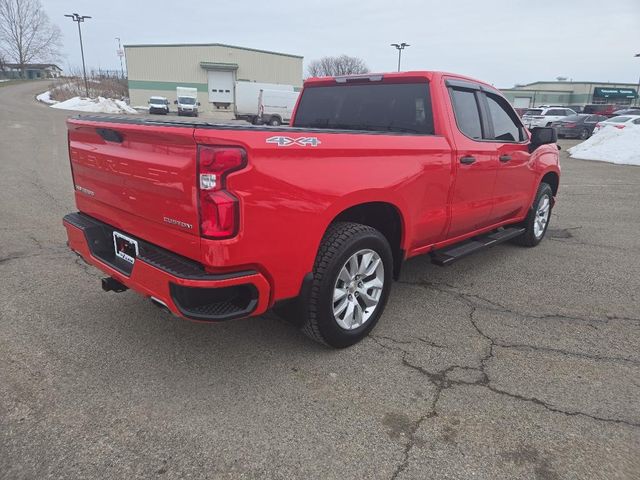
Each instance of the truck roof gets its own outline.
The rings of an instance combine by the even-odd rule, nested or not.
[[[332,85],[336,83],[343,83],[363,81],[385,81],[402,83],[405,82],[425,80],[429,81],[433,81],[438,78],[447,77],[468,81],[483,85],[493,90],[498,91],[495,87],[487,83],[474,78],[463,75],[441,71],[407,71],[403,72],[390,72],[370,73],[354,75],[338,76],[312,77],[305,80],[304,86],[325,85]]]

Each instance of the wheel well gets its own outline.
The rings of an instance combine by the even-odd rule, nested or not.
[[[394,266],[394,278],[399,279],[401,266],[404,259],[404,252],[401,247],[402,235],[402,221],[400,213],[395,206],[389,203],[381,202],[372,202],[354,206],[347,209],[342,212],[334,219],[332,223],[338,221],[348,221],[371,226],[383,234],[389,243],[393,254]]]
[[[558,175],[554,172],[548,172],[548,173],[544,175],[541,181],[541,183],[543,182],[549,184],[552,189],[552,190],[554,197],[557,193],[559,185],[559,179]]]

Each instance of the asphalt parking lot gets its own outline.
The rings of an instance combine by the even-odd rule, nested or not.
[[[335,352],[318,346],[291,327],[270,316],[215,325],[192,324],[167,315],[133,292],[106,294],[99,287],[100,272],[83,264],[66,247],[61,217],[74,209],[64,121],[69,114],[34,102],[40,86],[30,82],[0,89],[0,479],[91,478],[472,479],[640,479],[640,168],[569,159],[564,149],[576,141],[561,141],[563,177],[547,240],[533,250],[505,244],[442,269],[423,257],[409,261],[392,292],[390,302],[373,335],[352,348]]]

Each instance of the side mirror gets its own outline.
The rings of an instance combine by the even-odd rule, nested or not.
[[[173,100],[175,101],[173,103],[177,105],[178,104],[177,100]]]
[[[531,129],[531,137],[529,145],[529,152],[531,153],[540,146],[546,144],[551,144],[557,142],[557,132],[555,128],[551,127],[539,127]]]
[[[200,106],[202,104],[199,102],[197,102],[197,106]]]

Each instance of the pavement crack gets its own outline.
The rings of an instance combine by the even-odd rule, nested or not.
[[[450,295],[456,298],[470,306],[482,309],[491,312],[510,314],[528,318],[544,320],[553,319],[564,320],[568,321],[606,324],[611,320],[619,320],[640,323],[640,319],[636,318],[614,316],[608,315],[603,319],[590,318],[572,315],[566,315],[557,313],[536,315],[528,312],[523,312],[507,306],[478,294],[461,291],[456,287],[451,286],[447,284],[440,284],[426,280],[414,281],[408,281],[400,280],[398,283],[407,285],[416,286]]]
[[[574,352],[562,349],[547,347],[536,346],[525,344],[516,344],[496,343],[495,345],[505,349],[524,350],[539,351],[551,353],[555,353],[568,356],[583,358],[596,361],[617,362],[623,362],[636,365],[640,365],[640,361],[624,357],[594,355],[578,352]]]

